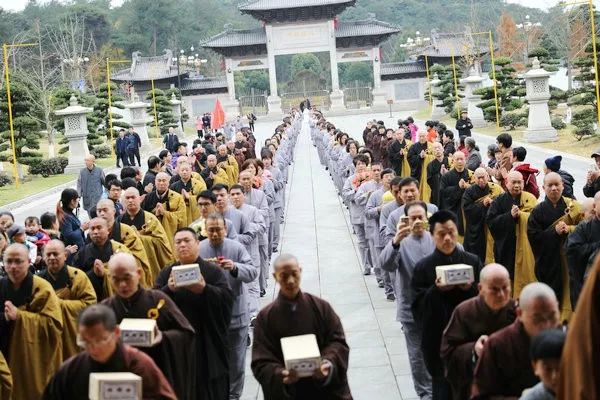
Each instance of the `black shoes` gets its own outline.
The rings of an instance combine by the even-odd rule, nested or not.
[[[392,302],[396,300],[395,295],[392,293],[391,293],[387,295],[386,298],[388,301],[392,301]]]

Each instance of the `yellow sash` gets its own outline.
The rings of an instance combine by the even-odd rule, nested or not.
[[[436,158],[433,154],[432,145],[429,141],[427,144],[427,149],[425,152],[425,156],[422,162],[421,175],[419,181],[419,186],[420,200],[426,203],[430,202],[431,193],[431,189],[427,181],[427,168],[431,161],[432,161]]]
[[[527,224],[529,216],[531,212],[537,203],[537,198],[528,192],[522,191],[521,198],[519,206],[520,210],[519,217],[516,226],[516,248],[513,287],[513,298],[518,300],[521,290],[528,284],[537,281],[535,274],[535,259],[527,235]]]
[[[484,227],[486,239],[486,252],[485,263],[486,265],[494,262],[494,253],[493,255],[494,242],[493,238],[486,223]],[[492,182],[488,182],[488,186],[490,191],[487,195],[480,198],[476,200],[476,203],[482,203],[485,199],[489,197],[493,200],[505,192],[499,185]]]

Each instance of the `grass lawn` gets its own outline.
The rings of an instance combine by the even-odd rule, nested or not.
[[[26,177],[25,181],[21,181],[18,190],[14,184],[0,188],[0,206],[16,201],[54,187],[76,179],[76,174],[64,174],[62,175],[57,175],[44,178],[40,176]]]

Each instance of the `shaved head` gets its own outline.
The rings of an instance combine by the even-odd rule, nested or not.
[[[276,272],[278,268],[285,264],[292,263],[299,265],[299,263],[297,257],[289,253],[285,253],[281,254],[275,259],[273,263],[273,268]]]
[[[562,181],[562,179],[558,173],[554,172],[550,172],[544,176],[544,180],[543,181],[545,185],[548,181],[559,179]]]
[[[535,282],[529,284],[521,291],[519,299],[519,307],[524,311],[529,309],[536,300],[543,300],[549,302],[558,304],[557,298],[555,293],[551,287],[544,283],[539,282]]]
[[[123,268],[129,271],[136,271],[138,267],[136,260],[131,254],[125,253],[116,253],[109,259],[108,265],[109,271],[113,271],[117,268]]]
[[[499,264],[494,263],[486,266],[480,272],[479,294],[489,308],[494,311],[498,311],[505,307],[511,301],[511,284],[509,272],[505,267]]]
[[[598,192],[594,198],[585,198],[580,201],[582,207],[582,211],[584,215],[584,220],[588,221],[593,219],[596,215],[595,208],[596,210],[595,204],[600,201],[598,200],[600,192]]]
[[[170,177],[167,173],[163,172],[159,172],[156,176],[157,179],[161,178],[164,179],[168,179],[169,181]]]
[[[476,177],[481,176],[488,175],[486,170],[484,168],[480,167],[474,171],[474,176]]]
[[[142,275],[142,271],[133,255],[126,253],[115,253],[110,259],[108,263],[108,268],[111,284],[116,294],[123,299],[128,299],[138,291],[139,287],[139,283]]]
[[[522,174],[520,172],[516,171],[510,171],[507,176],[507,179],[519,180],[523,180]]]
[[[494,279],[497,277],[502,277],[510,280],[510,276],[508,271],[505,267],[501,265],[496,263],[486,265],[481,271],[480,274],[480,282],[485,282],[489,280]]]

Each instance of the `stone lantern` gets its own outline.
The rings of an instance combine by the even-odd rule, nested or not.
[[[467,101],[466,109],[473,125],[475,128],[482,127],[486,125],[484,118],[483,110],[477,106],[481,101],[481,96],[474,94],[474,91],[482,87],[483,78],[477,74],[476,69],[471,69],[468,77],[460,81],[465,84],[465,97]]]
[[[183,136],[183,127],[181,117],[181,101],[177,99],[175,93],[172,93],[171,97],[170,102],[172,105],[172,110],[173,116],[177,124],[177,128],[176,131],[180,131]]]
[[[76,96],[71,96],[70,101],[70,105],[64,109],[55,111],[55,115],[64,116],[65,135],[69,144],[69,150],[68,165],[65,170],[66,173],[80,172],[78,171],[85,166],[85,158],[89,153],[87,141],[87,135],[89,134],[87,122],[87,114],[92,112],[93,108],[79,106]]]
[[[140,101],[139,95],[132,88],[131,103],[125,105],[126,108],[130,110],[131,120],[130,122],[135,132],[139,133],[143,148],[146,148],[150,145],[147,127],[147,123],[152,121],[152,118],[147,115],[147,107],[151,104]]]
[[[431,88],[432,101],[431,120],[438,120],[445,116],[445,112],[443,107],[439,107],[443,102],[435,97],[439,92],[439,86],[441,82],[436,72],[430,82]]]
[[[529,104],[528,126],[524,134],[524,139],[529,142],[547,142],[559,140],[556,130],[552,127],[548,105],[548,100],[550,99],[549,80],[550,73],[540,67],[540,63],[537,57],[532,61],[532,69],[527,72],[524,76],[526,83],[526,98]]]

